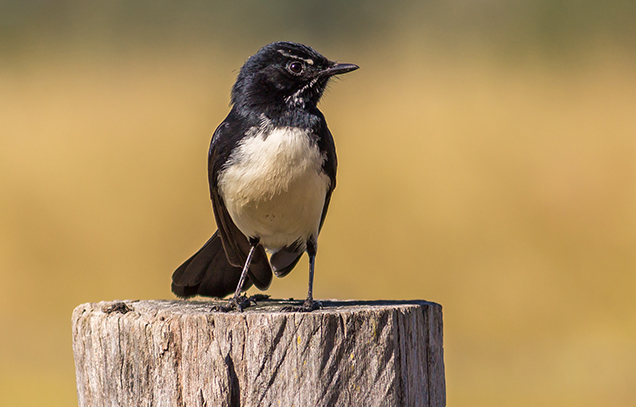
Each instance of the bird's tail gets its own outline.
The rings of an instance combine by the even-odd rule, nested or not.
[[[172,276],[172,290],[178,297],[185,298],[200,295],[220,298],[235,292],[243,268],[232,266],[228,261],[225,254],[221,239],[217,231],[197,252],[176,269]],[[242,289],[246,290],[254,284],[261,289],[266,289],[271,281],[272,272],[264,250],[259,246]]]

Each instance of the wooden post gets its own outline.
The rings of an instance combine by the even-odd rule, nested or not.
[[[215,302],[157,300],[104,302],[79,305],[73,312],[73,342],[79,403],[80,407],[119,406],[295,406],[302,407],[325,406],[414,406],[445,407],[445,387],[442,336],[442,312],[440,304],[422,301],[323,301],[323,309],[309,313],[280,312],[289,301],[265,300],[241,313],[210,312]]]

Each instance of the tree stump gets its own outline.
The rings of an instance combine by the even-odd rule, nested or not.
[[[73,342],[79,403],[79,407],[119,406],[300,406],[414,406],[445,407],[445,388],[442,335],[442,310],[440,305],[424,301],[322,301],[323,309],[308,313],[281,312],[282,306],[299,305],[299,301],[264,300],[242,312],[223,313],[210,311],[216,301],[155,300],[103,302],[79,305],[73,312]]]

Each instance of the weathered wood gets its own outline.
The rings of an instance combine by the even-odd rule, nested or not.
[[[323,301],[324,309],[309,313],[287,313],[279,311],[288,301],[266,300],[242,313],[222,313],[209,311],[214,302],[176,301],[131,301],[105,302],[79,305],[73,312],[73,338],[79,407],[120,406],[415,406],[440,407],[445,405],[445,387],[442,340],[442,310],[439,304],[421,301]]]

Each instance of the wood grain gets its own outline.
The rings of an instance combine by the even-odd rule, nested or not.
[[[408,406],[445,407],[445,387],[442,336],[442,310],[440,305],[424,301],[323,301],[324,309],[309,313],[287,313],[280,310],[291,301],[266,300],[242,313],[210,312],[214,301],[105,301],[80,305],[73,311],[73,337],[79,406]]]

